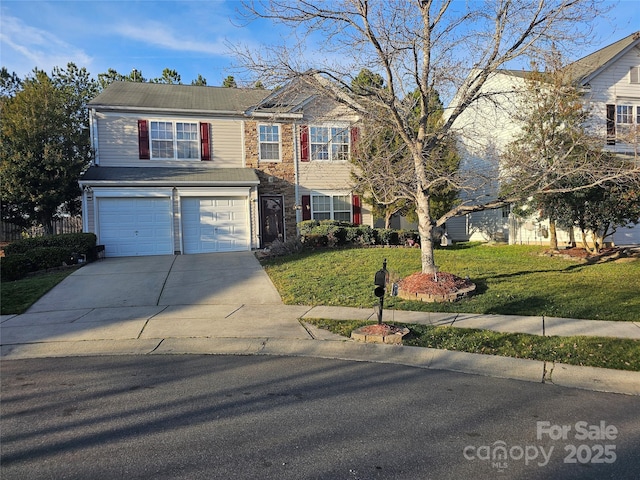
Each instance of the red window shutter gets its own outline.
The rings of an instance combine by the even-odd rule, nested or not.
[[[209,129],[210,128],[209,123],[200,123],[201,143],[201,161],[211,161],[210,152]]]
[[[612,104],[606,104],[606,120],[607,138],[606,145],[615,145],[616,135],[616,106]]]
[[[350,149],[351,157],[354,157],[357,153],[357,143],[359,139],[359,127],[351,127],[350,132]]]
[[[307,125],[302,125],[300,128],[300,141],[301,153],[300,157],[302,162],[309,162],[310,159],[309,154],[309,129]]]
[[[353,219],[353,223],[358,225],[362,224],[361,203],[360,197],[357,195],[353,195],[352,199]]]
[[[150,159],[149,136],[149,132],[148,121],[144,120],[138,120],[138,130],[139,152],[139,159],[143,159],[147,160]]]
[[[310,195],[304,195],[301,197],[302,203],[302,220],[311,220],[311,200]]]

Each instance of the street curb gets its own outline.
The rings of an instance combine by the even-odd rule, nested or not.
[[[584,388],[583,385],[590,385],[589,390],[622,393],[633,395],[640,395],[640,372],[606,369],[593,367],[572,365],[558,363],[548,365],[545,377],[547,382],[556,385],[572,388]]]
[[[161,340],[157,339],[121,339],[117,340],[93,340],[71,341],[45,342],[2,345],[0,351],[2,361],[33,358],[70,357],[80,356],[137,355],[147,355],[157,348]]]
[[[630,395],[640,395],[640,372],[622,371],[592,367],[584,367],[562,364],[551,364],[540,361],[418,347],[354,342],[349,340],[309,340],[271,338],[203,337],[193,338],[180,337],[163,339],[93,340],[70,342],[49,342],[1,346],[2,361],[32,358],[123,355],[262,355],[310,357],[351,361],[393,364],[433,370],[439,370],[539,383],[556,386]]]

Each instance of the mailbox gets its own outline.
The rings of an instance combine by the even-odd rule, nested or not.
[[[375,287],[374,292],[375,296],[380,298],[384,296],[386,288],[386,284],[388,283],[388,272],[386,268],[387,263],[386,258],[383,263],[383,268],[377,271],[374,278],[374,283]]]
[[[384,300],[384,296],[386,291],[386,285],[388,282],[388,277],[389,279],[387,268],[386,270],[387,262],[384,258],[383,268],[377,271],[374,278],[374,295],[379,298],[378,319],[378,323],[381,324],[382,322],[382,313]]]
[[[375,287],[374,291],[375,297],[383,297],[385,293],[386,284],[387,276],[387,272],[383,269],[376,272],[374,282]]]

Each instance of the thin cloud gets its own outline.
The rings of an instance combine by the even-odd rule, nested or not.
[[[228,50],[223,41],[215,42],[209,42],[190,39],[185,35],[173,32],[170,27],[163,23],[150,21],[143,25],[121,24],[115,27],[115,32],[129,39],[143,42],[147,44],[166,49],[176,51],[200,53],[204,53],[212,55],[228,55]]]
[[[55,66],[64,66],[69,62],[73,62],[80,66],[88,66],[92,61],[92,57],[88,55],[82,50],[64,41],[51,32],[33,27],[19,19],[4,12],[0,17],[0,42],[2,46],[3,56],[2,63],[11,71],[15,71],[20,75],[25,75],[35,67],[47,71],[51,70]]]

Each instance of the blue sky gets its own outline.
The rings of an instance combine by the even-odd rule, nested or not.
[[[142,1],[120,0],[98,1],[62,1],[2,0],[0,4],[0,64],[23,77],[36,67],[50,72],[53,66],[65,66],[69,61],[86,68],[94,76],[112,68],[126,75],[135,67],[147,78],[160,77],[164,68],[176,69],[185,83],[189,83],[200,74],[207,79],[208,85],[220,85],[227,75],[233,75],[240,81],[239,73],[231,69],[233,58],[228,47],[229,43],[258,47],[265,44],[279,43],[287,34],[266,23],[240,26],[237,21],[236,9],[241,5],[236,1],[211,0],[189,1]],[[597,41],[594,50],[640,30],[640,10],[638,0],[619,0],[606,19],[597,19]],[[576,52],[578,57],[591,52]]]

